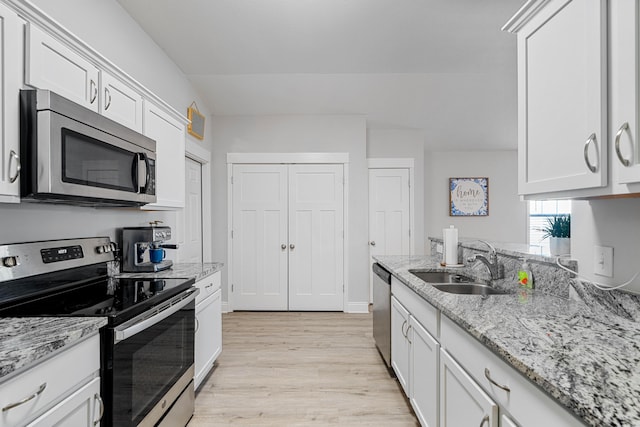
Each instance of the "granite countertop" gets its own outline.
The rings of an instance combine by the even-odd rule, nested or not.
[[[66,348],[73,345],[86,338],[98,333],[101,327],[107,324],[107,318],[85,317],[35,317],[31,318],[0,318],[0,383],[27,369],[37,362],[41,361]]]
[[[194,278],[198,281],[215,273],[221,270],[224,264],[220,262],[213,262],[209,263],[175,263],[171,269],[161,271],[154,273],[120,273],[115,276],[117,277],[130,278],[132,277],[141,278]]]
[[[435,259],[427,256],[380,256],[375,258],[396,277],[500,357],[589,425],[596,426],[621,426],[640,425],[640,324],[604,310],[595,310],[582,302],[554,296],[538,291],[518,291],[508,295],[494,295],[486,297],[449,294],[440,291],[409,273],[408,269],[443,270]]]

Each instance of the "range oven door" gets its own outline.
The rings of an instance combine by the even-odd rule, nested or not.
[[[151,313],[107,330],[103,335],[107,349],[103,354],[103,394],[106,409],[104,425],[121,427],[154,425],[170,410],[173,403],[188,386],[193,387],[192,383],[194,368],[194,344],[195,298],[199,290],[192,288],[162,304]],[[192,415],[193,402],[190,402]]]

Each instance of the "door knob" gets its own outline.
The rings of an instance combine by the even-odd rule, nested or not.
[[[371,246],[375,246],[376,245],[375,241],[371,241],[370,244]]]
[[[286,244],[281,244],[281,248],[282,250],[286,250],[287,246]]]
[[[290,250],[294,250],[295,249],[295,245],[294,244],[290,244],[290,246],[289,244]]]

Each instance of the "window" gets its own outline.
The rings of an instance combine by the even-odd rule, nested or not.
[[[571,201],[567,200],[553,200],[549,201],[529,201],[529,245],[533,247],[539,247],[541,254],[549,254],[549,239],[542,239],[544,232],[540,230],[547,224],[547,219],[557,216],[571,214]]]

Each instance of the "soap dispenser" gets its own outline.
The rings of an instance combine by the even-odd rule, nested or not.
[[[523,261],[517,273],[519,285],[523,288],[529,289],[533,289],[534,285],[534,279],[529,265],[526,258],[521,258],[522,262]]]

